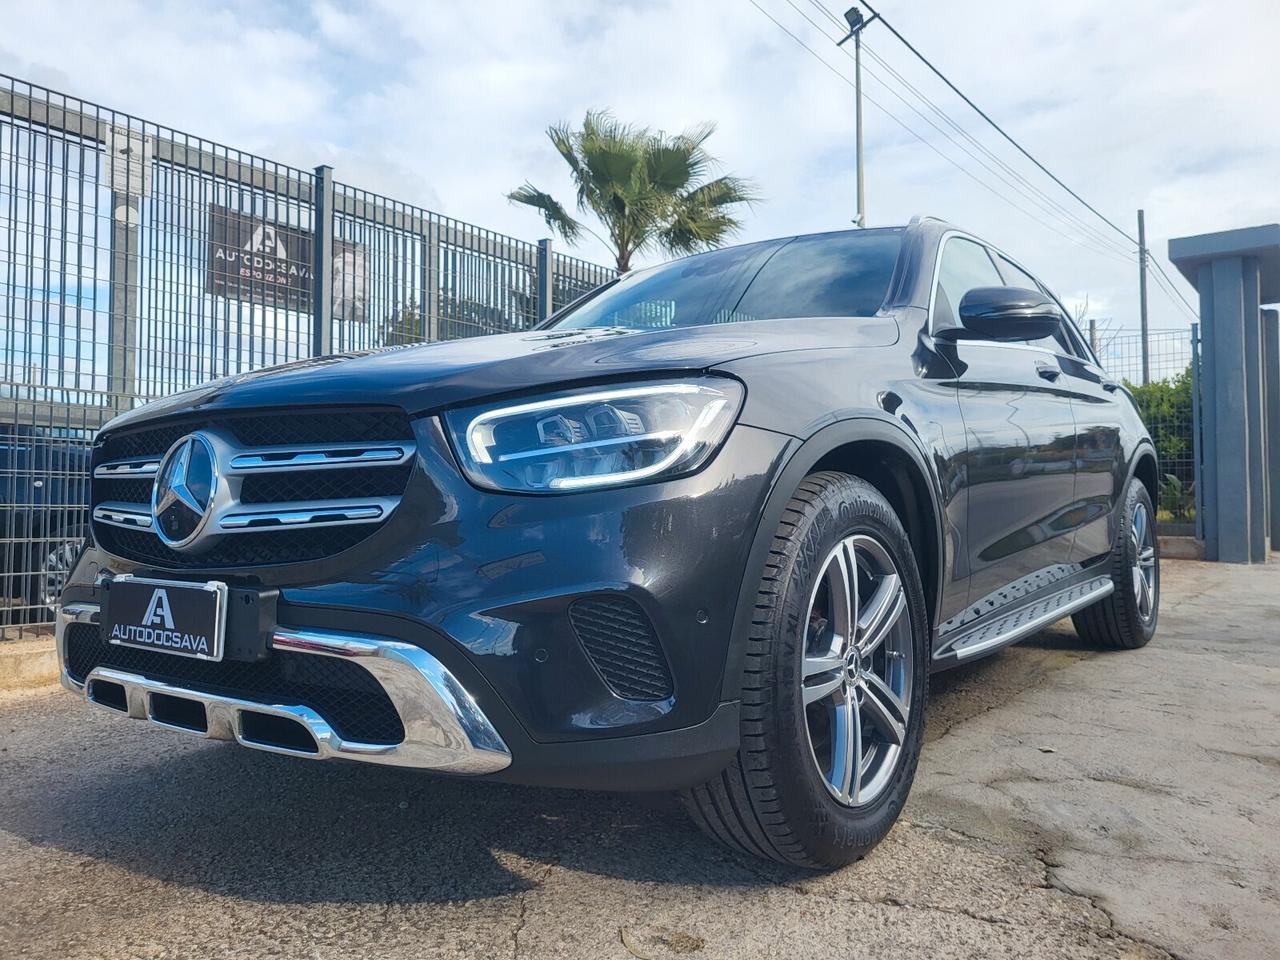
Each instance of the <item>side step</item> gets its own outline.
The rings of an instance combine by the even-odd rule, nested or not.
[[[933,655],[935,668],[950,666],[972,659],[1023,638],[1111,594],[1115,586],[1109,576],[1097,576],[1059,589],[989,620],[983,619],[970,626],[943,637]]]

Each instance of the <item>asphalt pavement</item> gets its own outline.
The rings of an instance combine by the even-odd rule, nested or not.
[[[169,733],[92,708],[59,690],[0,699],[0,958],[257,958],[598,957],[605,958],[994,957],[1259,958],[1280,956],[1280,565],[1247,568],[1167,562],[1160,633],[1148,649],[1123,653],[1091,651],[1065,622],[986,661],[934,678],[927,744],[913,795],[901,823],[866,861],[826,876],[794,871],[728,853],[698,833],[667,797],[592,794],[477,783],[361,766],[292,760]]]

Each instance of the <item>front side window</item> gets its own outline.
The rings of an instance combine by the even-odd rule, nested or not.
[[[934,308],[935,323],[941,327],[958,326],[959,308],[964,295],[974,288],[1005,286],[1004,282],[985,247],[973,241],[959,237],[953,237],[946,241],[943,251]]]
[[[559,329],[614,327],[648,330],[760,319],[874,316],[885,300],[901,248],[902,229],[878,229],[799,237],[747,245],[701,254],[628,275],[565,311],[550,326]]]

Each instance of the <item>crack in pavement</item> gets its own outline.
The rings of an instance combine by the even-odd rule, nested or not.
[[[1060,865],[1050,862],[1051,851],[1038,849],[1033,852],[1034,857],[1042,865],[1046,885],[1066,895],[1077,898],[1086,902],[1106,919],[1109,928],[1117,938],[1143,946],[1156,952],[1158,956],[1174,960],[1186,960],[1181,955],[1155,942],[1124,930],[1120,927],[1111,911],[1101,902],[1101,898],[1075,890],[1055,875],[1055,868]]]
[[[543,887],[550,874],[557,864],[549,862],[544,867],[533,883],[520,892],[518,896],[519,911],[511,934],[512,948],[512,960],[519,960],[519,938],[526,924],[527,914],[527,898],[530,893]]]

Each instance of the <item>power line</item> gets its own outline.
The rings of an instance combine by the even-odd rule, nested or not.
[[[1106,242],[1120,249],[1116,241],[1104,240],[1104,236],[1051,198],[987,148],[864,42],[863,49],[879,64],[945,122],[1000,166],[1059,209],[1093,239]],[[953,83],[880,14],[867,2],[867,6],[884,23],[885,27],[953,91],[1026,157],[1075,199],[1129,242],[1136,243],[1134,239],[1075,192],[1020,145]],[[1181,292],[1159,261],[1151,256],[1148,248],[1148,262],[1153,265],[1163,279],[1158,285],[1173,304],[1195,321],[1199,319],[1198,311]],[[835,14],[820,0],[810,0],[811,4],[828,18],[832,24],[842,30],[843,26]],[[888,85],[877,76],[877,80],[888,89]],[[1125,256],[1133,256],[1129,251],[1123,250]]]
[[[864,40],[861,48],[895,79],[925,105],[945,123],[999,166],[1059,211],[1074,225],[1092,239],[1112,247],[1127,257],[1133,257],[1134,253],[1070,210],[997,155],[904,76],[877,52]],[[838,30],[843,31],[845,26],[836,15],[820,0],[809,0],[812,6],[824,15]]]
[[[1148,261],[1157,268],[1157,272],[1148,274],[1150,278],[1155,281],[1156,285],[1166,296],[1174,307],[1180,310],[1193,322],[1199,322],[1199,314],[1174,286],[1168,276],[1154,259],[1148,256]]]
[[[1128,247],[1069,209],[992,151],[908,80],[864,41],[863,50],[901,84],[923,102],[940,118],[999,166],[1057,210],[1074,225],[1092,239],[1109,246],[1129,257],[1134,255]]]
[[[865,70],[883,87],[931,127],[999,180],[1020,194],[1050,216],[1058,220],[1068,228],[1078,230],[1095,245],[1081,244],[1102,255],[1123,256],[1128,263],[1132,253],[1067,210],[986,148],[872,51],[864,41],[863,48],[869,53],[949,125],[960,133],[983,153],[1023,184],[1015,182],[993,167],[923,113],[869,66]],[[812,26],[830,39],[834,39],[791,0],[784,1]],[[835,19],[817,0],[810,0],[814,5],[827,14],[829,19]],[[851,57],[847,49],[839,47],[846,56]]]
[[[1198,311],[1185,297],[1177,288],[1173,281],[1165,271],[1163,267],[1157,259],[1153,258],[1149,256],[1149,261],[1163,277],[1178,298],[1191,311],[1194,318],[1198,320]]]
[[[1016,210],[1067,241],[1090,250],[1100,255],[1113,256],[1110,252],[1092,246],[1064,232],[1018,204],[939,149],[869,94],[863,93],[866,100],[904,129],[909,134],[973,181]],[[798,36],[779,21],[755,0],[750,0],[751,4],[775,25],[849,87],[853,87],[853,83],[834,66]]]
[[[962,91],[938,68],[915,47],[882,15],[865,0],[861,0],[872,13],[878,15],[881,23],[911,52],[955,93],[1004,138],[1046,175],[1101,220],[1131,243],[1137,245],[1137,241],[1066,184],[1028,151]]]

